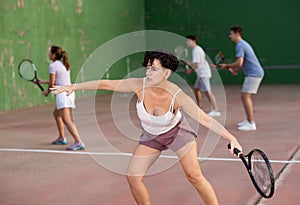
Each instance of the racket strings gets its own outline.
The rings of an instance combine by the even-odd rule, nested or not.
[[[215,61],[217,65],[218,64],[222,62],[222,58],[218,53],[215,57]]]
[[[30,62],[26,61],[25,61],[20,65],[19,70],[19,72],[22,77],[27,80],[33,80],[35,77],[35,71],[32,64]]]
[[[183,46],[179,46],[174,49],[175,54],[179,60],[186,59],[188,56],[188,52],[187,48],[181,47]]]
[[[263,157],[258,153],[254,151],[251,157],[251,171],[254,178],[258,186],[261,190],[263,192],[267,195],[270,191],[271,183],[272,183],[269,175],[269,170],[268,166],[265,161]]]
[[[215,60],[216,64],[219,64],[224,62],[224,54],[223,56],[222,52],[218,52],[215,56]]]

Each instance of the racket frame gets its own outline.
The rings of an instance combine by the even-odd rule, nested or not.
[[[174,50],[175,55],[180,63],[184,64],[184,66],[187,72],[189,69],[193,69],[191,65],[190,66],[188,62],[183,59],[188,57],[188,52],[187,48],[186,48],[182,46],[177,46]],[[178,49],[183,49],[181,53],[181,55],[179,55]]]
[[[272,168],[270,163],[267,157],[261,150],[257,149],[253,149],[246,155],[240,154],[239,157],[241,159],[245,166],[247,170],[251,180],[256,189],[261,196],[265,198],[269,198],[273,197],[275,185],[274,187],[275,180]],[[270,191],[268,195],[259,187],[252,172],[251,161],[251,157],[254,152],[258,153],[263,159],[268,169],[268,176],[270,179],[270,187],[269,187],[266,189],[270,189]],[[248,164],[247,162],[245,158],[248,158]]]
[[[273,170],[270,162],[268,158],[264,152],[258,149],[254,149],[249,152],[248,154],[244,155],[241,151],[236,148],[234,148],[233,152],[241,159],[246,169],[255,188],[262,197],[266,198],[270,198],[273,196],[275,189],[275,179]],[[266,188],[270,191],[268,195],[263,191],[261,190],[256,181],[252,173],[251,161],[251,157],[254,152],[258,153],[263,159],[267,166],[268,170],[268,176],[270,179],[270,187]],[[231,149],[231,145],[229,143],[228,145],[228,149]]]
[[[214,64],[218,70],[222,69],[220,66],[221,63],[225,63],[226,61],[225,62],[225,57],[222,51],[219,50],[215,56],[214,58],[214,62],[215,60]],[[220,57],[218,59],[221,61],[217,61],[217,56]]]
[[[44,91],[44,89],[38,81],[37,72],[36,68],[33,62],[34,61],[32,61],[29,59],[24,59],[19,63],[18,68],[18,72],[21,78],[22,78],[27,81],[29,81],[33,83],[36,83],[42,92]],[[27,62],[31,63],[34,71],[34,78],[30,80],[23,77],[20,71],[21,66],[23,62]]]

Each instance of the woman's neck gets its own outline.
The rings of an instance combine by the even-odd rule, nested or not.
[[[168,80],[163,80],[163,81],[157,84],[149,86],[149,87],[154,93],[161,94],[165,92],[166,92],[166,91]]]

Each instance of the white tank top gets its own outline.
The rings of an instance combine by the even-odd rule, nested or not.
[[[182,117],[182,114],[179,109],[176,114],[173,114],[176,95],[182,90],[178,89],[176,93],[173,96],[168,112],[163,115],[157,116],[148,113],[144,106],[144,102],[145,82],[146,78],[143,79],[142,100],[139,102],[138,100],[136,106],[137,110],[137,114],[140,120],[141,120],[141,124],[144,130],[151,134],[156,135],[164,134],[176,126],[180,121]]]

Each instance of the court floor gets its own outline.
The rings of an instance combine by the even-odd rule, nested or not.
[[[51,145],[51,141],[56,137],[57,133],[54,120],[52,116],[53,105],[46,105],[40,107],[0,113],[0,205],[24,205],[47,204],[51,205],[76,204],[130,205],[135,204],[132,197],[125,177],[107,170],[94,161],[86,152],[66,152],[64,146]],[[221,139],[207,160],[200,161],[202,171],[212,184],[222,205],[245,205],[264,204],[268,205],[299,204],[300,200],[299,190],[300,178],[300,123],[300,85],[263,85],[258,95],[254,97],[255,117],[259,129],[254,132],[240,132],[235,129],[237,123],[245,118],[240,100],[239,86],[226,86],[227,110],[226,126],[239,140],[246,152],[253,148],[257,147],[265,151],[271,160],[276,177],[276,189],[273,198],[266,200],[260,198],[253,187],[241,162],[230,155],[226,148],[227,142]],[[149,189],[153,205],[194,205],[203,203],[193,188],[187,181],[178,163],[165,171],[145,177],[145,182]],[[111,142],[117,144],[124,152],[129,153],[134,149],[134,143],[123,142],[123,136],[115,129],[110,112],[110,93],[96,98],[96,110],[98,123],[105,125],[106,132],[110,134]],[[130,108],[133,121],[137,123],[134,107],[134,101],[132,101]],[[82,114],[81,118],[86,122],[85,128],[89,129],[90,116]],[[198,139],[200,149],[203,142],[200,133]],[[67,133],[67,139],[72,142],[71,136]],[[204,129],[200,127],[200,131],[204,133]]]

